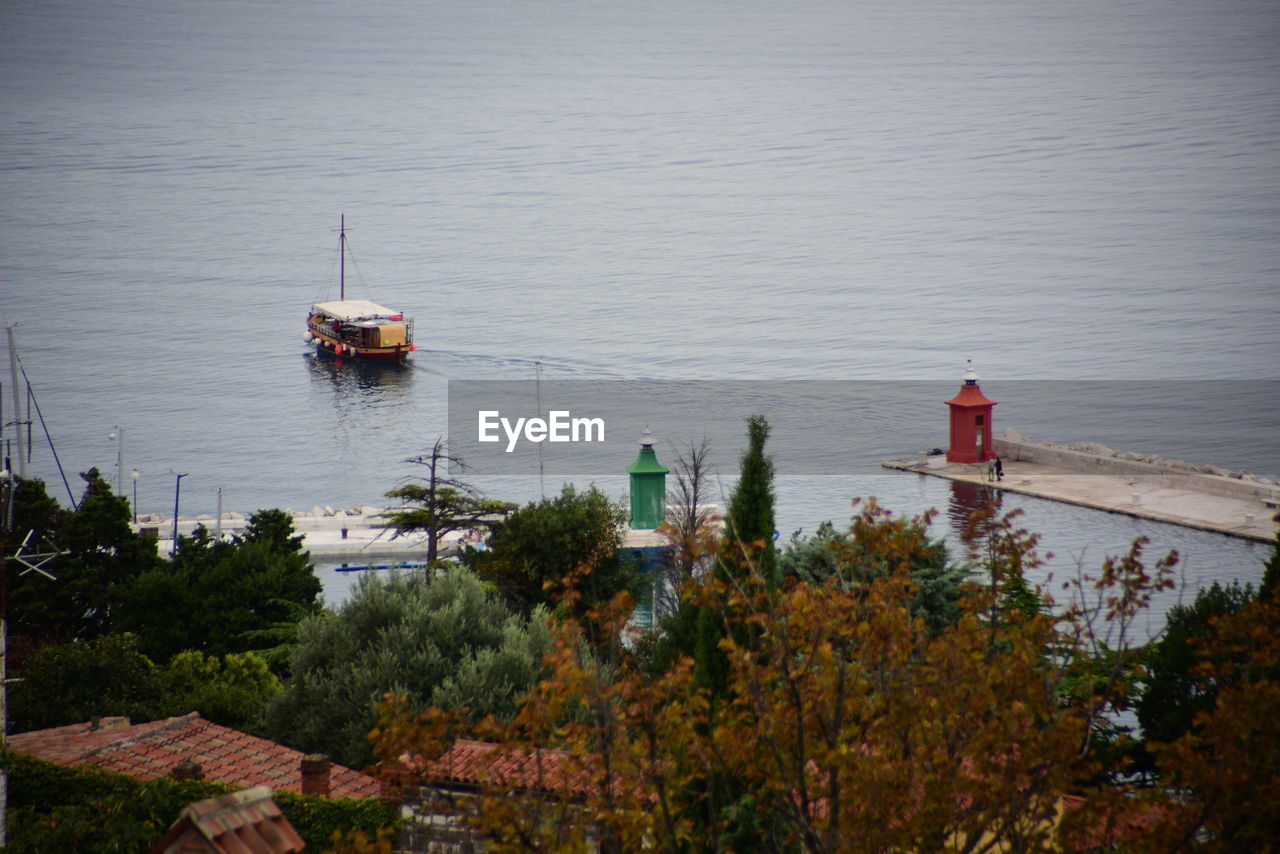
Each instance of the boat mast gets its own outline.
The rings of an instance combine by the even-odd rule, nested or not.
[[[341,258],[340,269],[340,300],[345,300],[345,214],[343,213],[340,220],[340,254]]]

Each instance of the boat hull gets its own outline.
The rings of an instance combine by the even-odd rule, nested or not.
[[[319,351],[328,353],[336,357],[357,359],[362,361],[393,362],[397,363],[404,362],[408,355],[417,348],[411,341],[387,347],[368,347],[339,339],[316,324],[308,323],[309,343],[314,343]]]

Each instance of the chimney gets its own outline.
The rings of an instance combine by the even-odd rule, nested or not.
[[[322,754],[308,754],[301,761],[301,791],[303,795],[314,795],[326,797],[330,796],[330,777],[332,762],[328,757]]]
[[[204,777],[202,768],[199,764],[190,759],[185,759],[175,765],[171,772],[171,776],[175,779],[182,780],[200,780]]]

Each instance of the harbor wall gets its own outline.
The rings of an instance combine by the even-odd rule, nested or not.
[[[1079,473],[1118,476],[1142,476],[1175,488],[1183,488],[1207,494],[1247,500],[1261,500],[1272,505],[1280,496],[1280,490],[1275,483],[1255,479],[1246,473],[1220,474],[1196,471],[1176,465],[1147,462],[1140,459],[1129,459],[1109,454],[1077,450],[1049,443],[1034,443],[1024,438],[995,437],[994,445],[996,453],[1005,461],[1021,461],[1056,467]]]

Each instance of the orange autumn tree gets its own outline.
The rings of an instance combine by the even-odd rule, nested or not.
[[[494,785],[460,809],[496,850],[577,851],[597,844],[604,851],[927,851],[1063,851],[1062,795],[1089,790],[1102,771],[1087,749],[1093,719],[1108,702],[1104,685],[1088,692],[1069,690],[1085,630],[1068,618],[1011,603],[1008,583],[974,583],[965,590],[958,619],[938,629],[912,614],[912,561],[927,544],[927,519],[898,520],[872,502],[861,508],[846,538],[835,545],[838,571],[821,584],[795,584],[780,590],[751,568],[690,584],[684,593],[697,605],[746,624],[748,631],[726,632],[720,646],[728,663],[727,690],[715,696],[695,678],[692,658],[683,656],[657,677],[636,666],[619,640],[629,604],[623,596],[595,613],[596,626],[610,626],[614,643],[607,651],[586,642],[576,622],[563,622],[547,662],[552,674],[528,695],[512,727],[483,736],[503,740],[505,757],[525,759],[551,748],[571,770],[541,786]],[[397,717],[389,705],[379,738],[382,756],[439,755],[450,732],[438,719]],[[1008,516],[987,522],[986,536],[997,537],[992,574],[1018,572],[1036,565],[1035,541]],[[741,780],[743,797],[727,811],[705,788],[713,780]],[[1141,561],[1116,563],[1102,584],[1125,586]],[[1066,827],[1077,831],[1094,813],[1077,808]],[[853,562],[873,559],[889,573],[862,573]],[[743,825],[763,830],[747,842],[733,834]]]

